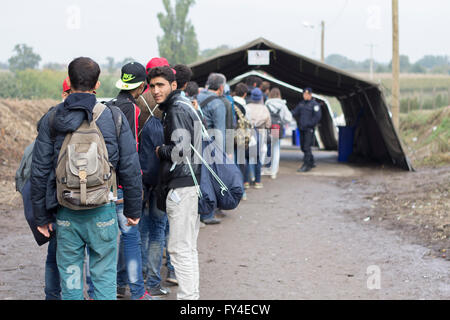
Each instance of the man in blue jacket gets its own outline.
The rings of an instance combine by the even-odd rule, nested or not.
[[[309,171],[316,166],[314,162],[314,159],[311,148],[314,142],[314,133],[315,127],[321,119],[321,109],[320,105],[312,96],[312,89],[308,87],[304,89],[303,96],[304,100],[299,103],[292,113],[297,123],[297,125],[300,131],[301,149],[304,154],[304,162],[301,168],[296,171],[300,172],[305,172]]]
[[[57,238],[57,262],[61,279],[62,299],[83,299],[83,266],[85,247],[89,247],[90,274],[94,287],[94,299],[116,300],[116,277],[117,241],[118,229],[115,205],[113,201],[97,208],[77,211],[61,206],[57,199],[55,170],[59,153],[66,135],[77,130],[84,120],[91,122],[93,118],[93,110],[97,102],[94,92],[100,85],[99,81],[100,69],[97,63],[90,58],[80,57],[71,62],[68,69],[72,93],[66,100],[44,116],[41,122],[33,153],[31,176],[32,203],[38,230],[49,238],[55,218],[52,212],[56,210]],[[117,175],[119,182],[124,187],[124,213],[129,225],[136,225],[139,221],[141,214],[142,185],[139,160],[134,139],[128,123],[121,112],[120,123],[116,122],[112,111],[107,107],[96,122],[105,141],[109,160]],[[118,123],[121,131],[116,132]]]

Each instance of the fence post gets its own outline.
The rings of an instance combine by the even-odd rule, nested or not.
[[[432,98],[433,99],[432,106],[433,111],[436,107],[436,89],[433,85]]]

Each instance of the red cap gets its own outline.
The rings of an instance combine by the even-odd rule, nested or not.
[[[156,58],[152,58],[148,63],[146,67],[147,75],[149,71],[149,70],[153,68],[158,67],[166,66],[170,67],[170,66],[166,58],[160,57],[162,58],[157,57]],[[172,69],[175,75],[176,73],[177,72],[173,69]]]
[[[69,77],[67,77],[63,82],[63,92],[65,92],[71,90],[71,88],[68,82],[69,81]]]

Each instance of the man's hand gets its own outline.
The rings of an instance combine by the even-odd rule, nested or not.
[[[158,153],[160,146],[157,146],[155,150],[156,155],[159,160],[159,153]]]
[[[43,226],[39,226],[37,227],[38,231],[46,237],[49,238],[50,236],[50,232],[48,231],[53,231],[53,228],[51,223],[50,223]]]
[[[140,219],[141,218],[135,218],[137,219],[128,218],[127,216],[127,226],[135,226],[139,223]]]

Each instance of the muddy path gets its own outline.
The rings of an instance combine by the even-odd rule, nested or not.
[[[297,151],[284,151],[279,175],[276,181],[263,176],[264,190],[248,190],[248,200],[241,203],[238,209],[227,213],[220,225],[209,226],[201,229],[198,242],[200,263],[200,289],[201,299],[449,299],[450,295],[450,261],[432,253],[446,246],[444,241],[435,248],[424,239],[398,227],[387,228],[382,221],[375,218],[374,197],[385,198],[379,193],[384,190],[380,183],[392,179],[404,179],[405,173],[394,169],[360,168],[336,163],[336,156],[331,153],[321,153],[317,155],[318,168],[306,174],[295,173],[301,157]],[[43,299],[44,269],[46,246],[38,247],[34,242],[20,209],[0,208],[3,222],[0,229],[0,299]],[[168,299],[175,299],[176,287],[171,287],[172,292]]]

